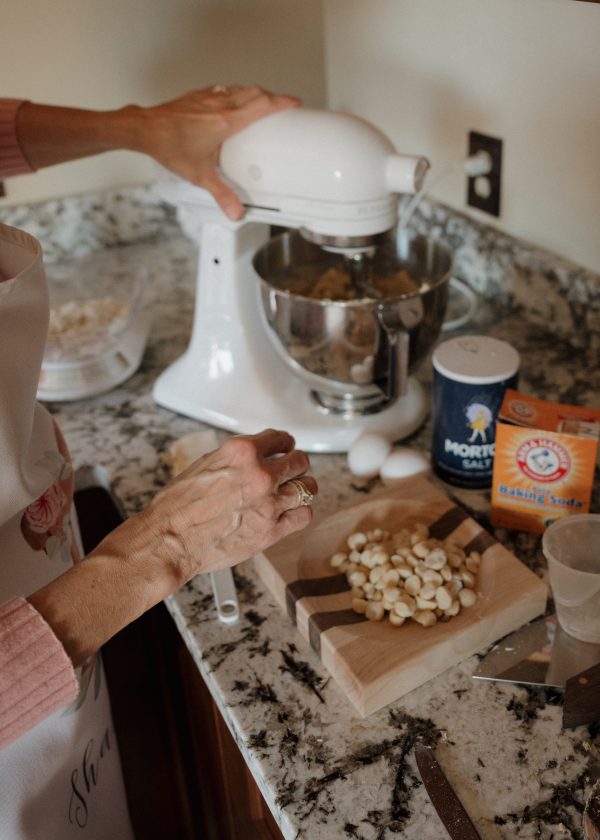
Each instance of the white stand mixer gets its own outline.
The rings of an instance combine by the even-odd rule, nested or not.
[[[422,158],[397,155],[390,141],[369,123],[351,115],[298,108],[281,112],[259,120],[224,143],[219,164],[225,177],[230,181],[248,210],[240,223],[228,220],[207,192],[175,179],[164,185],[164,198],[176,206],[182,227],[200,246],[193,331],[187,351],[158,377],[153,391],[156,402],[177,412],[236,433],[255,433],[267,427],[283,428],[295,436],[297,446],[309,452],[345,452],[362,431],[380,431],[396,441],[409,435],[423,423],[428,405],[420,385],[410,377],[404,395],[380,411],[366,415],[327,413],[312,397],[310,384],[297,374],[275,350],[259,299],[259,286],[252,264],[253,254],[268,240],[271,225],[301,229],[303,236],[327,248],[352,252],[368,247],[374,236],[393,228],[397,218],[398,193],[412,193],[419,189],[429,164]]]

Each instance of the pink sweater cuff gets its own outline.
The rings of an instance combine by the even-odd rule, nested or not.
[[[77,696],[79,687],[73,666],[62,645],[39,613],[23,598],[15,597],[0,605],[0,747],[5,745],[72,700]]]
[[[25,100],[11,99],[0,99],[0,177],[5,177],[33,172],[34,170],[27,160],[21,148],[16,131],[16,122],[18,110]]]

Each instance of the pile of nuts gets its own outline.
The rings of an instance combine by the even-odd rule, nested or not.
[[[465,608],[473,606],[478,598],[475,589],[477,571],[481,562],[481,555],[475,550],[466,555],[463,549],[449,539],[442,541],[430,537],[426,523],[418,522],[409,529],[405,528],[393,533],[380,529],[352,533],[347,539],[348,552],[337,552],[330,559],[331,566],[345,573],[352,588],[352,608],[370,620],[379,621],[387,614],[390,624],[400,626],[409,618],[425,627],[433,626],[438,621],[447,621]]]

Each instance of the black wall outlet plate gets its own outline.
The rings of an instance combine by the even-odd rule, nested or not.
[[[471,206],[496,217],[500,217],[501,195],[501,176],[503,143],[501,139],[495,138],[472,131],[468,135],[469,143],[468,155],[472,156],[483,150],[490,155],[492,166],[489,174],[468,178],[467,189],[467,204]]]

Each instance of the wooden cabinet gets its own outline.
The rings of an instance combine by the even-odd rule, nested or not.
[[[281,840],[282,835],[165,606],[160,604],[114,637],[102,651],[130,809],[137,840],[169,839],[180,840]],[[106,492],[98,487],[77,493],[76,502],[86,551],[90,551],[110,529],[120,523],[119,515]]]
[[[179,637],[178,663],[183,699],[186,710],[194,764],[197,769],[195,781],[196,788],[202,787],[204,826],[207,838],[255,838],[262,840],[281,840],[282,836],[231,734],[184,644]]]
[[[180,840],[281,840],[282,836],[234,740],[165,607],[160,605],[122,632],[105,647],[104,658],[132,819],[138,840],[173,838]]]

